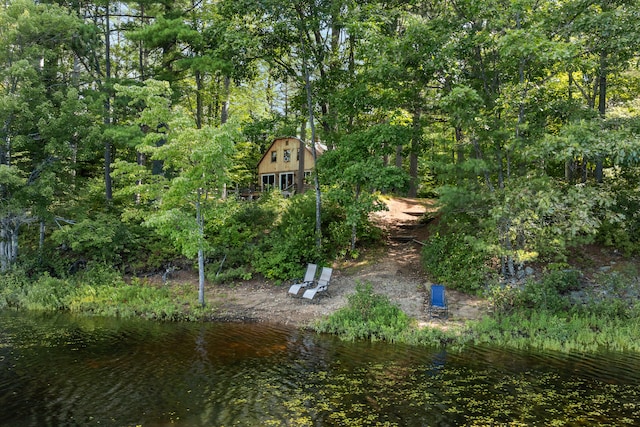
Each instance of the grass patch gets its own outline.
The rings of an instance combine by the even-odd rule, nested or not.
[[[126,317],[138,317],[162,320],[194,320],[204,317],[207,311],[197,304],[197,290],[191,286],[167,286],[157,287],[148,285],[136,280],[129,284],[125,283],[118,272],[102,265],[97,264],[89,266],[82,274],[64,279],[50,277],[46,274],[34,280],[29,279],[23,272],[15,271],[3,276],[0,291],[0,309],[10,307],[19,309],[43,311],[65,311],[98,315]]]
[[[448,323],[447,328],[431,327],[418,328],[404,312],[390,302],[386,296],[375,294],[370,284],[356,286],[356,293],[349,297],[348,305],[314,325],[317,332],[335,334],[346,340],[366,339],[427,346],[444,346],[455,349],[462,349],[469,345],[494,345],[510,348],[568,352],[629,351],[640,352],[640,306],[629,300],[614,296],[613,288],[605,293],[611,297],[603,299],[594,298],[585,304],[571,304],[570,300],[564,293],[576,288],[576,279],[570,271],[564,279],[555,272],[539,283],[531,283],[522,289],[510,289],[500,293],[494,292],[493,296],[499,303],[494,314],[477,321],[460,324]],[[619,284],[619,276],[611,287],[617,289],[620,295],[627,295],[619,289],[630,289]]]
[[[329,316],[315,325],[315,331],[322,333],[330,333],[335,334],[346,340],[365,339],[370,339],[374,341],[382,340],[392,342],[396,341],[409,329],[410,319],[398,306],[392,304],[386,296],[374,293],[371,284],[357,284],[356,292],[348,297],[348,305]]]

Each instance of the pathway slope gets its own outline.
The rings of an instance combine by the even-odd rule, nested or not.
[[[358,283],[370,283],[375,292],[386,295],[406,313],[420,323],[443,327],[466,320],[479,318],[485,310],[485,301],[451,290],[447,291],[450,308],[450,318],[446,321],[428,319],[426,308],[427,290],[431,283],[420,262],[421,243],[427,238],[429,227],[421,219],[426,212],[435,210],[431,201],[422,199],[390,198],[384,200],[389,210],[373,213],[373,220],[385,231],[385,246],[375,253],[362,254],[365,261],[346,262],[335,265],[330,287],[332,296],[310,301],[288,296],[288,285],[278,286],[254,281],[232,286],[208,286],[207,299],[210,306],[216,308],[216,318],[231,320],[247,320],[279,323],[292,326],[305,326],[333,312],[346,305],[348,296],[354,293]]]

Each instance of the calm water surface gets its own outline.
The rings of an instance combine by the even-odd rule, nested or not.
[[[58,315],[37,315],[0,311],[0,426],[168,426],[378,426],[541,425],[640,425],[640,357],[635,354],[567,355],[513,352],[474,347],[460,354],[434,349],[384,344],[346,343],[332,338],[266,324],[202,323],[181,324]]]

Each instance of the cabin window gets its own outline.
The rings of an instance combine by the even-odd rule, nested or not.
[[[289,162],[291,157],[291,150],[289,149],[285,149],[283,154],[283,158],[284,162]]]
[[[271,162],[274,163],[277,161],[277,151],[272,151],[271,154]]]
[[[273,174],[264,174],[266,175],[262,175],[262,190],[264,191],[275,186],[275,175]]]
[[[292,173],[281,173],[279,177],[280,179],[280,190],[285,191],[291,191],[294,184],[294,174]]]
[[[297,156],[296,160],[299,161],[300,159],[300,149],[297,149]]]

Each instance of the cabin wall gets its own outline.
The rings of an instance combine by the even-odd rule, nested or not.
[[[300,140],[296,138],[286,138],[276,140],[265,154],[258,166],[259,185],[262,190],[266,180],[270,180],[270,184],[279,189],[290,192],[294,190],[297,179],[299,163],[298,154]],[[314,165],[312,152],[308,148],[303,150],[304,158],[305,172],[310,173]]]
[[[264,157],[258,167],[258,173],[259,175],[271,173],[286,172],[297,172],[299,163],[297,156],[297,154],[299,147],[299,140],[291,138],[276,140]],[[309,167],[313,164],[306,156],[305,158],[305,169],[307,169],[307,162],[309,161]],[[288,161],[286,158],[287,151],[289,156]],[[273,156],[275,156],[275,162]]]

